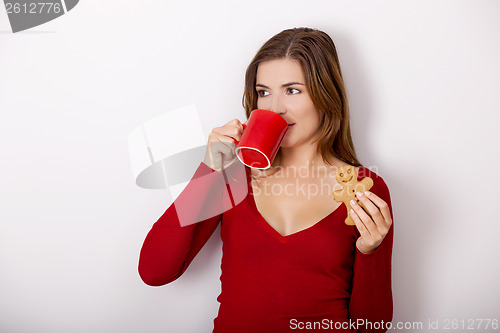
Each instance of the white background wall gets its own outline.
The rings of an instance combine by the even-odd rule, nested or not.
[[[336,42],[350,100],[354,141],[362,164],[376,168],[389,185],[394,209],[395,237],[393,263],[394,321],[463,320],[500,317],[499,208],[499,156],[500,86],[499,1],[246,1],[109,1],[83,0],[65,16],[23,33],[11,34],[4,9],[0,9],[0,332],[210,332],[218,307],[221,246],[218,229],[184,275],[172,284],[157,289],[143,284],[137,272],[138,255],[146,233],[171,202],[167,190],[143,190],[133,183],[127,144],[128,134],[144,121],[178,107],[196,103],[206,132],[234,118],[245,119],[241,101],[244,71],[261,44],[285,28],[304,26],[319,28],[329,33]]]

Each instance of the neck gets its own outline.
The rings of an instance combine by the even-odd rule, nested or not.
[[[325,158],[329,163],[324,162],[321,154],[317,153],[317,143],[310,144],[291,147],[280,147],[279,153],[273,164],[273,167],[283,167],[281,168],[294,167],[310,168],[319,167],[339,167],[346,164],[346,163],[334,156],[330,155]]]
[[[283,168],[292,167],[305,167],[310,168],[316,165],[321,165],[325,164],[322,159],[321,155],[317,154],[317,145],[301,145],[303,146],[291,147],[281,147],[280,150],[276,165]]]

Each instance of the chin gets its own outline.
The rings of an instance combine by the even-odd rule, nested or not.
[[[280,147],[290,147],[291,145],[290,139],[291,138],[287,137],[288,132],[284,137],[282,141],[281,142]]]
[[[289,148],[296,146],[296,142],[294,142],[291,140],[287,138],[284,138],[280,145],[280,147]]]
[[[314,138],[312,136],[309,138],[303,136],[297,137],[298,136],[293,137],[293,136],[288,137],[285,135],[280,145],[280,147],[289,148],[298,147],[312,142]]]

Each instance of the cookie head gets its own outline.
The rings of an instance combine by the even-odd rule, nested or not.
[[[338,183],[343,186],[349,183],[354,181],[355,183],[357,180],[357,172],[354,166],[348,165],[344,165],[337,170],[336,178]]]

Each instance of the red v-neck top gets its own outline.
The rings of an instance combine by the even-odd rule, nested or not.
[[[139,274],[145,283],[152,286],[160,286],[171,282],[180,277],[220,223],[223,254],[221,264],[221,292],[217,299],[220,303],[218,315],[214,320],[214,333],[235,333],[328,332],[344,321],[344,332],[385,332],[385,328],[374,329],[392,320],[393,307],[391,283],[391,263],[393,236],[392,226],[382,243],[373,253],[363,254],[357,250],[355,244],[359,234],[355,226],[346,225],[347,210],[344,204],[309,228],[284,237],[267,223],[257,209],[253,196],[249,168],[244,168],[248,195],[234,207],[195,224],[197,213],[204,207],[217,206],[213,199],[214,187],[221,184],[221,174],[201,162],[192,179],[175,201],[152,227],[144,242],[139,259]],[[389,190],[382,178],[367,168],[359,167],[358,181],[367,176],[375,181],[371,191],[387,202],[392,213]],[[222,202],[232,202],[225,192]],[[181,224],[177,212],[183,213]],[[185,222],[192,217],[192,225]]]

